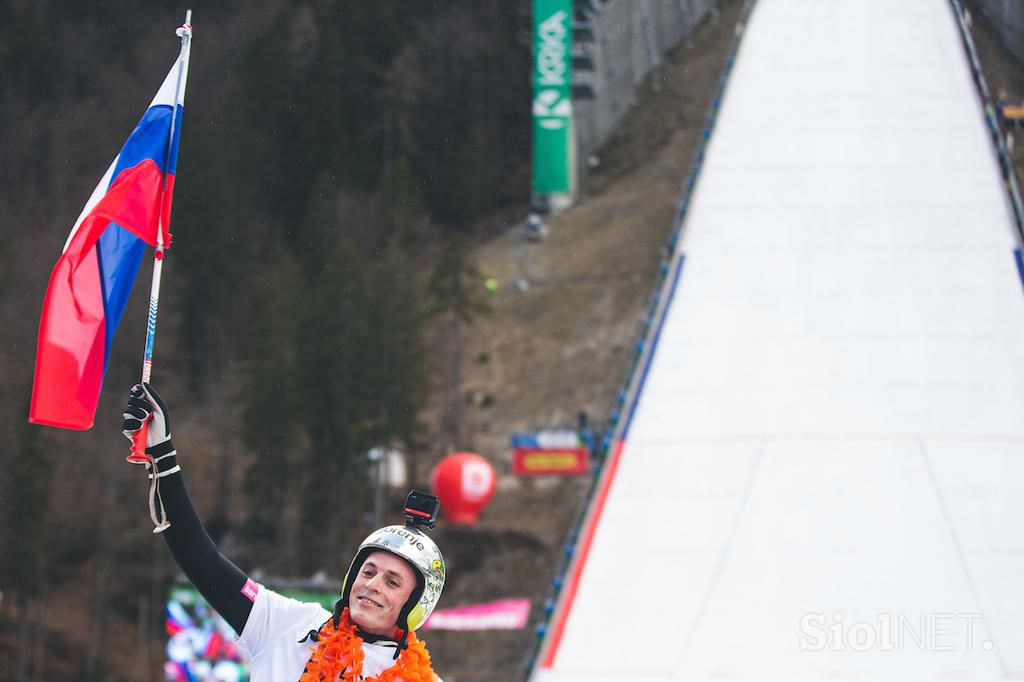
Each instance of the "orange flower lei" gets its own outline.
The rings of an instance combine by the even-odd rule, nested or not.
[[[364,656],[361,639],[358,635],[349,615],[349,611],[346,607],[341,614],[339,627],[335,629],[333,620],[329,620],[320,628],[318,646],[309,648],[312,653],[299,682],[334,682],[339,679],[345,682],[356,682],[361,680]],[[425,644],[410,631],[407,646],[393,666],[381,672],[377,677],[371,678],[365,682],[433,682],[437,679],[430,665],[430,659]]]

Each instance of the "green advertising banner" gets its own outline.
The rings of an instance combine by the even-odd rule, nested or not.
[[[572,113],[571,84],[572,0],[534,0],[533,28],[534,40],[533,97],[533,193],[538,194],[568,194],[572,192]]]

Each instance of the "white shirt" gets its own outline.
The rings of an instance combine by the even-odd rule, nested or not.
[[[297,601],[280,595],[258,584],[253,606],[239,639],[239,644],[248,651],[251,662],[251,682],[297,682],[302,674],[316,643],[309,639],[300,644],[310,630],[316,630],[333,615],[318,604]],[[364,643],[362,647],[364,652],[363,677],[374,677],[394,664],[395,645]]]

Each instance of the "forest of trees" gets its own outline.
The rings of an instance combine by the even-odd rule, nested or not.
[[[484,309],[469,293],[478,275],[464,254],[482,217],[529,200],[529,1],[264,0],[194,7],[195,34],[171,229],[174,234],[161,303],[154,380],[169,399],[175,422],[209,434],[213,484],[235,478],[245,495],[199,500],[217,538],[228,535],[240,554],[273,544],[288,550],[263,559],[267,570],[305,575],[323,565],[322,556],[293,550],[313,542],[324,555],[334,554],[364,531],[357,522],[367,507],[365,451],[380,444],[397,444],[413,454],[433,451],[418,412],[432,387],[423,330],[433,316],[446,316],[452,335]],[[140,368],[144,305],[130,304],[112,352],[96,428],[81,435],[26,424],[39,311],[50,270],[87,195],[145,108],[178,51],[173,31],[187,8],[120,0],[92,3],[2,0],[0,9],[0,283],[0,605],[0,679],[41,679],[66,664],[80,680],[103,679],[110,610],[132,624],[145,607],[159,621],[159,603],[171,571],[135,521],[146,512],[138,475],[121,462],[120,407]],[[74,605],[88,629],[88,651],[61,664],[39,649],[42,599],[76,580],[96,588]],[[135,294],[149,288],[145,260]]]

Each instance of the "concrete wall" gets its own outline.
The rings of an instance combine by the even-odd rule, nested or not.
[[[1004,43],[1020,62],[1024,65],[1024,0],[976,0],[976,3],[984,13],[998,28]]]
[[[601,144],[633,103],[635,87],[651,72],[662,64],[665,54],[690,35],[714,8],[716,0],[613,0],[603,3],[595,3],[600,9],[586,13],[587,22],[593,29],[593,41],[588,44],[577,40],[574,49],[588,51],[594,59],[593,72],[575,70],[574,80],[592,80],[596,97],[592,99],[577,98],[574,102],[574,121],[577,135],[580,172],[585,173],[587,159]]]

